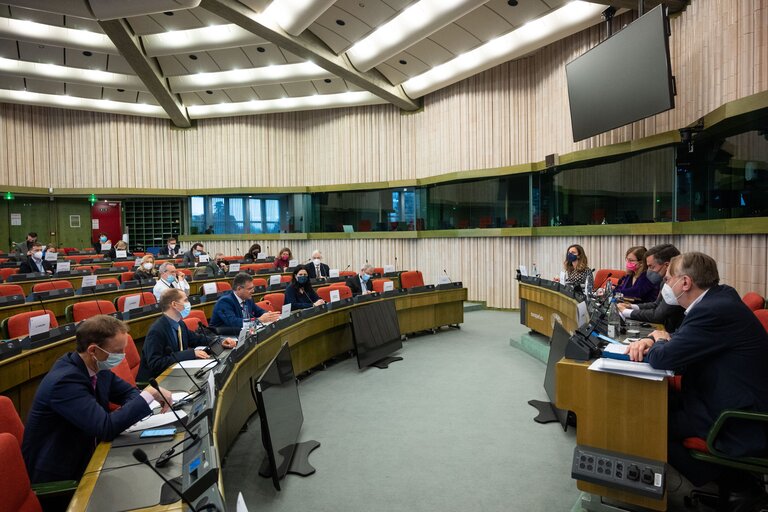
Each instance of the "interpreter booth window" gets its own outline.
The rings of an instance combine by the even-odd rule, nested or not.
[[[426,187],[428,230],[453,229],[529,227],[530,223],[529,199],[530,179],[529,173],[495,178],[491,178],[432,185]]]
[[[533,175],[532,212],[534,226],[553,226],[668,222],[673,220],[673,198],[675,178],[675,148],[671,146],[620,157],[586,166],[558,167]]]
[[[290,203],[285,197],[223,196],[192,196],[190,200],[191,221],[190,226],[190,234],[246,234],[277,233],[288,230],[291,211],[286,208],[285,217],[281,216],[282,206]]]
[[[696,137],[692,143],[679,145],[677,159],[677,221],[757,217],[768,217],[768,130],[753,130],[727,137],[711,137],[704,133]]]
[[[403,231],[416,229],[416,213],[418,209],[417,193],[411,188],[334,192],[312,193],[312,208],[313,212],[311,230],[317,232],[360,232],[383,231]]]

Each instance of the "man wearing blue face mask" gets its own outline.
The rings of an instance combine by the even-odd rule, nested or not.
[[[189,330],[182,320],[188,316],[191,309],[191,305],[183,291],[176,289],[170,289],[163,294],[159,302],[160,308],[163,314],[150,328],[146,336],[142,350],[140,367],[137,377],[137,381],[145,381],[158,376],[169,367],[179,361],[198,359],[206,359],[210,357],[206,351],[192,348],[198,346],[206,346],[209,342],[204,336]]]
[[[351,290],[354,296],[358,295],[371,293],[373,290],[373,286],[371,278],[374,272],[373,271],[374,267],[369,264],[365,264],[356,276],[347,279],[346,284]]]
[[[668,305],[679,305],[685,309],[685,319],[673,335],[663,331],[655,331],[648,336],[629,345],[628,353],[632,361],[646,361],[654,368],[672,370],[683,377],[680,394],[669,396],[668,461],[695,485],[701,485],[711,480],[734,477],[720,466],[699,461],[691,457],[682,443],[683,439],[694,437],[705,439],[720,414],[726,410],[768,412],[768,334],[734,289],[720,284],[716,261],[704,254],[692,251],[673,258],[668,268],[662,293],[663,299]],[[768,449],[768,436],[762,423],[737,419],[724,423],[714,447],[729,456],[762,456]],[[742,474],[730,483],[749,481]]]
[[[667,332],[674,332],[682,323],[684,316],[684,309],[678,305],[670,305],[664,302],[661,291],[655,301],[637,304],[627,304],[623,303],[618,305],[620,312],[624,318],[645,322],[663,324]],[[672,244],[662,244],[653,247],[645,253],[647,267],[646,276],[654,286],[660,286],[666,274],[672,258],[680,254],[679,250]]]
[[[76,334],[76,352],[67,353],[56,361],[38,387],[25,427],[22,450],[31,483],[64,480],[79,480],[92,456],[97,441],[111,441],[127,428],[151,413],[149,405],[154,399],[163,404],[163,395],[170,400],[171,395],[167,390],[148,387],[141,392],[109,371],[124,360],[128,328],[124,322],[106,315],[98,315],[79,324]],[[109,412],[109,402],[122,406],[115,411]]]

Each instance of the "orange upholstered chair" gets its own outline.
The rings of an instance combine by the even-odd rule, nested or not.
[[[197,329],[197,321],[202,322],[204,326],[209,326],[208,321],[203,310],[197,309],[192,309],[189,314],[187,318],[193,318],[196,320],[195,325],[195,329]]]
[[[609,274],[611,274],[611,280],[614,285],[619,281],[617,280],[626,274],[626,270],[608,269],[598,269],[595,274],[593,285],[594,289],[598,289],[604,286]]]
[[[283,283],[290,283],[292,279],[292,275],[281,275],[280,278],[280,282]]]
[[[20,285],[12,284],[4,284],[0,286],[0,296],[25,295],[23,289]]]
[[[73,286],[71,282],[66,280],[54,280],[52,281],[48,281],[37,283],[33,286],[32,291],[35,292],[41,292],[53,290],[58,289],[73,289]]]
[[[11,433],[17,440],[20,447],[22,443],[24,431],[24,426],[10,398],[0,395],[0,433]]]
[[[126,299],[133,296],[140,295],[140,299],[139,306],[141,307],[152,304],[155,304],[156,302],[155,296],[150,292],[143,292],[139,294],[124,295],[117,298],[115,304],[118,311],[122,312],[124,308],[124,304]]]
[[[19,272],[19,268],[15,267],[17,268],[0,268],[0,276],[2,280],[6,281],[10,275],[16,274]]]
[[[113,267],[128,270],[132,270],[134,266],[134,262],[132,261],[122,261],[120,262],[113,262],[112,265]]]
[[[116,312],[116,307],[112,302],[105,300],[90,300],[73,304],[72,312],[73,316],[73,321],[78,322],[100,314],[108,314]]]
[[[263,300],[256,303],[256,305],[260,308],[266,311],[274,311],[272,307],[272,305],[270,301],[266,300]]]
[[[271,311],[281,312],[282,308],[284,304],[284,293],[269,293],[264,296],[263,300],[268,301],[271,305]]]
[[[374,267],[373,272],[376,274],[383,275],[384,273],[384,268],[382,267]]]
[[[125,349],[125,353],[126,355],[125,359],[128,363],[135,382],[135,379],[138,373],[141,360],[141,358],[135,343],[131,335],[127,333],[127,341]]]
[[[29,319],[38,316],[45,314],[48,314],[50,318],[50,328],[58,327],[55,315],[49,310],[37,310],[17,314],[8,318],[6,324],[8,337],[12,339],[19,338],[29,335]]]
[[[768,309],[761,309],[754,312],[754,313],[765,329],[768,333]]]
[[[101,279],[97,279],[97,284],[113,284],[118,287],[120,286],[120,281],[116,278],[105,278]]]
[[[373,290],[376,292],[382,293],[384,290],[384,284],[387,282],[392,282],[392,280],[387,278],[383,278],[379,279],[374,279],[372,282]]]
[[[37,512],[42,510],[39,500],[32,490],[30,482],[22,455],[20,446],[15,437],[9,433],[0,433],[0,458],[3,462],[0,466],[0,491],[2,495],[4,509],[20,512]]]
[[[268,284],[266,279],[262,278],[254,278],[253,281],[253,285],[256,287],[262,286],[262,287],[266,288]]]
[[[354,271],[340,271],[339,274],[340,277],[352,277],[358,274]]]
[[[424,283],[422,273],[417,270],[415,271],[409,271],[401,273],[400,277],[401,287],[405,289],[413,288],[420,286],[424,286]]]
[[[228,291],[232,290],[231,284],[228,282],[217,281],[219,282],[216,282],[217,290],[219,293]]]
[[[761,296],[755,292],[748,292],[742,298],[743,302],[753,311],[756,311],[760,309],[764,309],[765,305],[765,299]]]
[[[130,271],[131,272],[122,272],[120,275],[120,281],[123,283],[127,281],[130,281],[134,279],[134,272]]]

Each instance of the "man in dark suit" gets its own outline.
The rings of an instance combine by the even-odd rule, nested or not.
[[[308,275],[310,279],[324,279],[328,277],[330,268],[327,264],[322,263],[322,254],[319,250],[315,250],[312,254],[312,258],[310,262],[306,264],[305,268],[306,268]]]
[[[685,307],[685,319],[673,336],[664,331],[655,331],[648,337],[629,344],[630,359],[637,361],[645,360],[655,368],[673,370],[682,376],[682,388],[679,396],[670,397],[669,426],[669,462],[695,485],[726,477],[733,481],[749,481],[742,476],[734,477],[717,466],[694,460],[681,443],[687,437],[705,438],[721,412],[730,409],[768,413],[768,335],[756,317],[746,306],[733,288],[720,284],[716,262],[710,257],[697,251],[674,257],[668,269],[662,294],[667,304]],[[764,455],[768,447],[768,439],[764,425],[740,420],[726,423],[717,443],[718,449],[730,456]]]
[[[55,269],[53,262],[45,261],[43,257],[43,249],[42,244],[36,242],[31,246],[30,255],[23,260],[19,268],[19,273],[23,274],[37,272],[53,273]]]
[[[29,255],[33,247],[37,242],[38,237],[36,232],[29,232],[24,242],[19,243],[15,245],[13,252],[16,257],[22,258]]]
[[[178,255],[180,251],[176,238],[172,237],[167,240],[167,245],[160,249],[159,256],[174,257]]]
[[[209,325],[216,328],[219,334],[238,334],[243,327],[244,321],[251,321],[256,318],[259,322],[266,323],[276,321],[280,317],[280,312],[267,312],[255,304],[252,297],[255,288],[252,276],[243,272],[236,275],[232,283],[232,291],[225,294],[217,300]]]
[[[678,305],[669,305],[662,298],[661,292],[654,302],[635,304],[622,303],[618,305],[623,318],[644,322],[664,324],[666,331],[673,332],[680,326],[684,317],[684,308]],[[662,244],[653,247],[646,252],[647,278],[655,287],[660,285],[666,273],[672,258],[680,254],[679,250],[672,244]]]
[[[374,272],[374,267],[369,264],[365,264],[356,276],[346,279],[346,284],[351,290],[354,296],[373,292],[373,285],[371,279]]]
[[[27,469],[32,483],[62,480],[79,480],[92,456],[97,441],[111,441],[127,428],[151,413],[149,405],[153,400],[164,403],[161,392],[171,401],[169,392],[163,389],[146,388],[141,392],[130,384],[122,380],[109,370],[121,362],[125,356],[127,325],[121,321],[106,315],[97,315],[78,325],[76,336],[76,351],[65,354],[56,361],[38,387],[25,427],[22,449]],[[121,405],[117,410],[109,412],[109,402]]]
[[[192,307],[184,291],[173,287],[164,292],[159,301],[160,308],[163,313],[160,317],[150,328],[146,336],[142,350],[140,367],[137,377],[137,381],[146,381],[159,375],[178,361],[192,360],[197,358],[206,359],[210,357],[205,350],[198,350],[189,347],[208,346],[208,340],[203,336],[188,329],[182,319],[187,317]]]

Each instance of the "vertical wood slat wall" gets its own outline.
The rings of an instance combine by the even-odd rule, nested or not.
[[[631,246],[643,245],[647,248],[663,243],[673,243],[682,251],[700,251],[710,255],[717,260],[722,283],[735,287],[742,296],[750,290],[768,298],[767,269],[768,235],[678,235],[674,236],[648,235],[633,236],[539,237],[535,238],[519,237],[341,240],[279,240],[261,241],[262,248],[270,254],[277,254],[283,246],[290,247],[296,259],[306,262],[314,249],[322,250],[325,262],[333,268],[345,269],[349,265],[356,271],[367,259],[372,265],[396,264],[398,270],[411,269],[422,270],[426,283],[436,283],[445,270],[452,280],[462,281],[469,291],[469,300],[486,302],[488,307],[509,309],[520,307],[515,270],[521,263],[531,269],[534,262],[543,277],[551,278],[558,275],[568,246],[576,242],[584,246],[591,268],[623,268],[625,251]],[[205,243],[208,253],[243,254],[252,243],[244,241],[212,241]]]
[[[172,130],[166,120],[4,104],[0,106],[0,183],[17,186],[156,188],[273,187],[340,184],[420,178],[456,171],[505,166],[543,160],[545,156],[626,141],[682,127],[727,102],[768,89],[768,0],[694,0],[682,14],[672,19],[671,56],[678,87],[676,109],[578,143],[572,143],[564,65],[600,41],[605,34],[602,24],[553,44],[528,57],[507,63],[424,97],[424,111],[404,116],[392,105],[203,120],[192,130]],[[630,21],[630,14],[616,19],[617,26]]]

